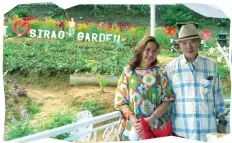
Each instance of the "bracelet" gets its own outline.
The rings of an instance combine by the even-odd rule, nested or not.
[[[154,111],[151,115],[155,118],[157,118],[157,117],[154,113]]]
[[[218,123],[223,125],[226,126],[227,126],[227,120],[218,120]]]

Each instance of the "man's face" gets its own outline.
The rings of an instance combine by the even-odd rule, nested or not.
[[[200,45],[200,39],[191,39],[187,40],[179,41],[179,43],[178,43],[180,47],[180,48],[184,55],[187,60],[187,61],[192,62],[194,61],[198,53],[198,52]]]

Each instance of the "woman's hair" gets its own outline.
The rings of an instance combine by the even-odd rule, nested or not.
[[[142,58],[143,51],[144,51],[146,46],[148,42],[154,42],[156,45],[158,50],[159,46],[159,44],[156,40],[155,37],[151,36],[144,36],[137,45],[134,49],[134,56],[129,64],[131,69],[132,70],[133,70],[138,66],[139,66],[140,63]],[[156,58],[154,61],[154,62],[151,63],[151,66],[155,66],[158,62]]]

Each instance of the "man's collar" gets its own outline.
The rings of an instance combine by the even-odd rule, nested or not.
[[[180,57],[180,60],[182,64],[187,63],[189,63],[185,57],[183,53]],[[197,62],[198,64],[199,58],[199,52],[194,62],[193,61],[194,66]]]

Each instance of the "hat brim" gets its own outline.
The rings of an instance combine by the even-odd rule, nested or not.
[[[174,41],[178,42],[191,39],[197,39],[197,38],[201,39],[201,38],[198,34],[198,36],[189,37],[185,38],[179,38]]]

